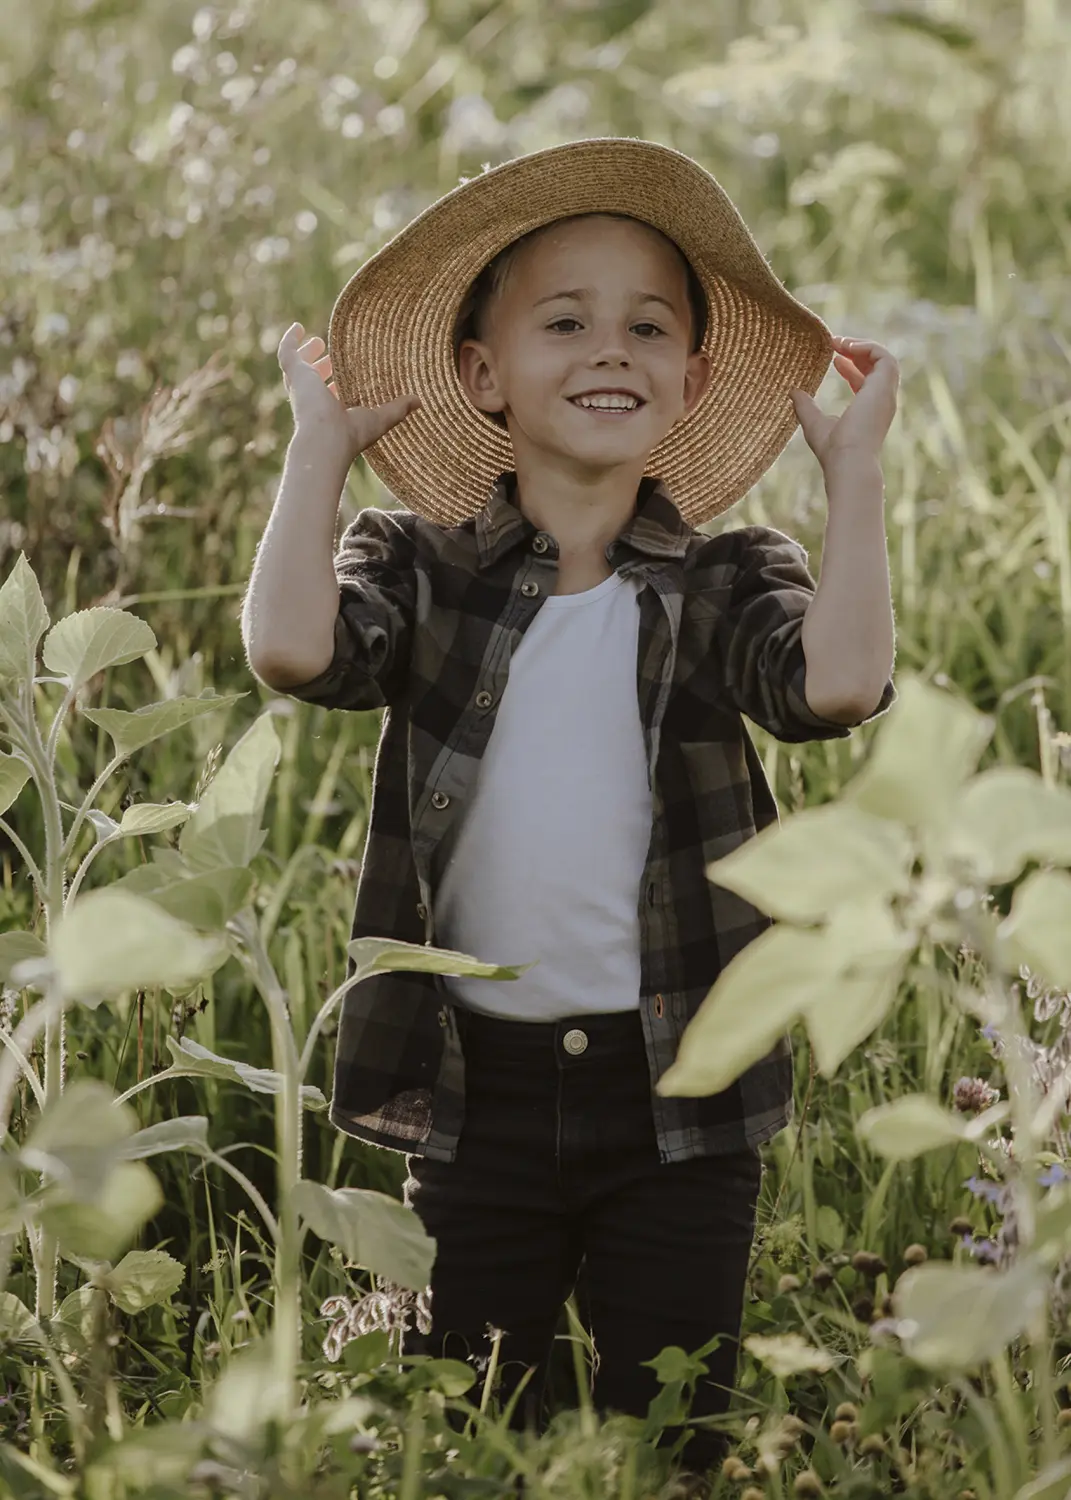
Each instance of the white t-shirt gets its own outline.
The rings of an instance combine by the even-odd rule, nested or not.
[[[539,962],[516,981],[447,979],[447,987],[467,1008],[537,1022],[590,1012],[620,1011],[638,1006],[640,978],[639,892],[651,833],[652,804],[637,688],[640,583],[615,575],[582,594],[547,596],[511,660],[508,679],[474,793],[435,897],[436,943],[496,963]]]

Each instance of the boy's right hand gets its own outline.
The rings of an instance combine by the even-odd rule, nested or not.
[[[344,407],[331,376],[332,371],[324,340],[318,337],[305,338],[303,325],[295,322],[286,330],[278,346],[278,358],[298,432],[315,431],[320,441],[336,442],[350,462],[420,406],[419,398],[410,393],[374,408]]]

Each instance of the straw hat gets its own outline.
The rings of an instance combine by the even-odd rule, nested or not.
[[[369,465],[402,504],[447,527],[479,512],[496,477],[515,466],[509,435],[467,401],[456,370],[452,340],[461,300],[482,268],[512,241],[559,218],[601,212],[634,217],[656,228],[680,247],[705,291],[711,315],[703,347],[711,358],[712,378],[702,401],[652,452],[646,472],[664,479],[683,517],[694,526],[714,517],[742,497],[781,452],[798,423],[788,392],[795,386],[814,395],[832,357],[831,335],[821,320],[790,295],[771,271],[734,205],[716,180],[690,158],[666,147],[637,139],[613,138],[575,142],[517,158],[465,182],[424,211],[354,274],[339,295],[331,317],[328,344],[337,391],[347,405],[376,405],[412,390],[423,405],[364,453]]]

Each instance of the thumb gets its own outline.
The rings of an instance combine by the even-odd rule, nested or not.
[[[823,444],[834,424],[834,419],[828,416],[808,393],[800,389],[794,389],[790,394],[804,437],[810,447],[815,450]]]
[[[421,406],[419,398],[413,393],[408,393],[362,413],[367,423],[368,431],[372,434],[368,441],[369,447]]]

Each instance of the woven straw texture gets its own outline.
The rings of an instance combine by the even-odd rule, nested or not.
[[[454,365],[452,339],[455,320],[467,288],[486,264],[513,240],[556,219],[595,212],[629,215],[652,225],[676,243],[691,263],[710,302],[710,322],[704,346],[713,366],[710,385],[700,405],[653,450],[646,472],[664,479],[683,517],[694,527],[719,514],[744,495],[781,452],[798,423],[788,392],[795,386],[815,395],[832,355],[831,337],[822,321],[789,294],[771,271],[734,205],[716,180],[690,158],[657,144],[620,137],[577,142],[517,158],[464,183],[423,212],[354,274],[332,309],[328,344],[339,394],[347,405],[375,405],[414,391],[423,405],[364,453],[368,463],[399,502],[444,526],[456,525],[482,509],[496,476],[515,467],[509,436],[466,400]]]

